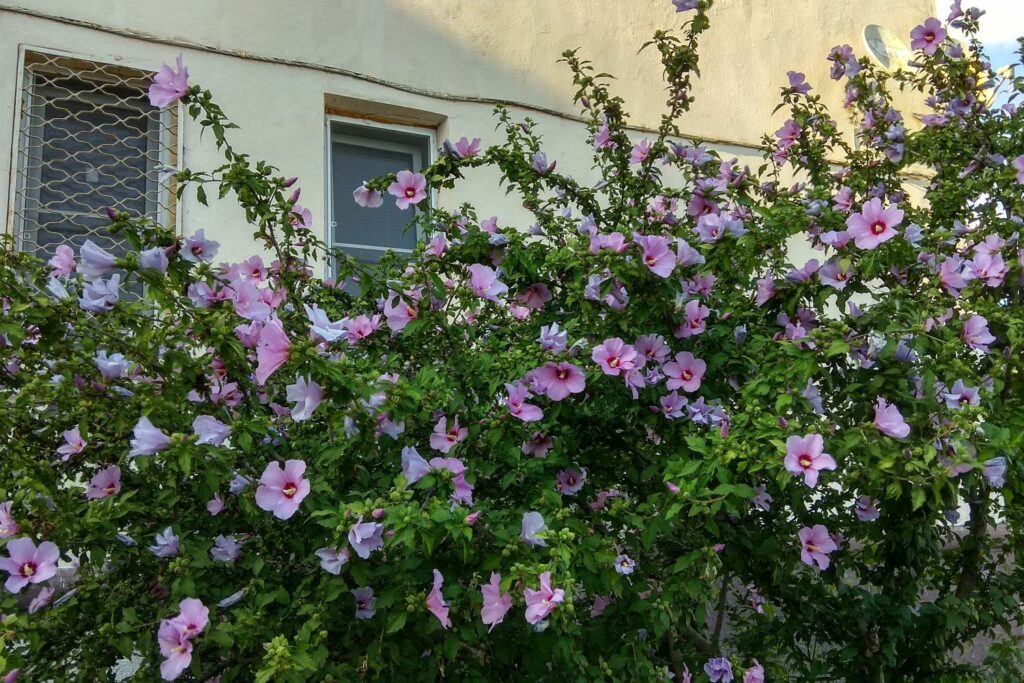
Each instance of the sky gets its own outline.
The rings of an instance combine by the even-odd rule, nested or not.
[[[979,37],[985,46],[994,67],[998,68],[1019,61],[1014,53],[1018,46],[1016,38],[1024,35],[1024,0],[963,0],[962,5],[965,8],[973,6],[985,10],[986,14],[981,17]],[[944,20],[948,10],[948,3],[944,0],[937,0],[937,7],[939,18]]]

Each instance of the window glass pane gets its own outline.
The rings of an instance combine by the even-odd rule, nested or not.
[[[413,149],[404,150],[376,148],[342,142],[335,142],[332,156],[334,191],[333,206],[335,223],[333,241],[348,253],[356,254],[348,245],[367,245],[399,249],[412,249],[416,242],[415,229],[409,225],[415,215],[412,210],[399,210],[390,198],[385,198],[383,206],[374,209],[362,208],[353,201],[352,191],[364,181],[382,175],[415,168],[415,153]],[[363,255],[356,256],[363,261]]]
[[[117,252],[123,251],[102,229],[107,223],[104,213],[105,207],[116,207],[136,215],[147,215],[148,118],[142,111],[111,107],[97,110],[90,105],[68,99],[49,99],[43,109],[45,118],[41,132],[39,184],[35,217],[36,229],[35,242],[38,249],[48,254],[56,244],[65,243],[79,247],[91,233],[93,240]]]
[[[47,259],[55,250],[58,245],[65,244],[78,251],[87,239],[117,256],[123,256],[127,251],[127,246],[124,240],[109,233],[106,228],[111,224],[108,217],[84,214],[53,213],[41,210],[35,217],[38,222],[38,226],[33,237],[33,246],[37,251],[37,255]]]
[[[358,247],[345,246],[339,248],[349,255],[364,263],[371,264],[377,263],[387,252],[381,249],[373,249]],[[411,252],[404,250],[395,249],[396,253],[402,254]]]
[[[41,152],[42,159],[40,201],[43,207],[62,211],[101,212],[108,206],[120,206],[133,213],[142,215],[146,213],[148,122],[142,112],[113,107],[103,110],[96,110],[85,104],[68,100],[50,100],[45,107]]]

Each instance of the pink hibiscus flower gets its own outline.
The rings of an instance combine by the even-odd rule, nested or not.
[[[451,621],[449,617],[449,608],[441,592],[441,588],[443,584],[443,576],[437,569],[433,569],[433,584],[431,592],[428,595],[426,601],[426,607],[438,620],[445,629],[451,628]]]
[[[154,455],[164,450],[170,446],[170,438],[163,432],[154,426],[148,417],[141,417],[133,430],[133,437],[130,441],[131,449],[128,456]]]
[[[356,204],[364,208],[379,208],[383,203],[383,198],[379,192],[368,187],[364,182],[353,191],[353,198]]]
[[[540,575],[540,588],[536,590],[525,588],[524,593],[526,605],[525,619],[529,624],[536,624],[547,618],[564,600],[564,589],[552,589],[550,584],[551,578],[550,572],[545,572]]]
[[[961,336],[962,340],[967,347],[973,349],[987,352],[990,344],[997,340],[990,332],[987,325],[987,319],[979,315],[973,315],[965,322]]]
[[[930,17],[921,25],[916,26],[911,32],[911,49],[916,50],[921,49],[927,56],[932,56],[942,44],[948,34],[940,22],[937,18]]]
[[[803,437],[795,436],[790,436],[786,443],[787,452],[784,461],[785,469],[795,475],[803,475],[805,484],[812,488],[816,487],[820,470],[835,470],[837,465],[834,459],[828,454],[823,452],[823,438],[817,434],[810,434]]]
[[[185,637],[192,638],[204,631],[209,622],[209,610],[200,599],[193,598],[184,598],[179,603],[180,614],[171,620]]]
[[[521,383],[517,382],[513,384],[506,383],[505,386],[508,392],[508,408],[511,415],[525,422],[531,422],[540,420],[543,416],[542,408],[525,402],[531,397],[530,391]]]
[[[74,251],[68,245],[59,245],[56,249],[54,254],[47,263],[52,269],[49,274],[50,278],[59,277],[63,277],[68,275],[75,270],[76,266]]]
[[[494,627],[502,622],[512,603],[512,597],[510,593],[501,594],[500,583],[500,575],[496,573],[491,573],[490,582],[481,586],[481,592],[483,600],[483,606],[481,610],[481,619],[484,624],[490,627],[488,632],[492,631]]]
[[[172,70],[168,65],[163,64],[160,70],[154,77],[153,82],[150,86],[148,93],[150,104],[154,107],[162,109],[171,105],[183,98],[188,90],[188,72],[183,63],[183,55],[179,54],[176,59],[177,70]]]
[[[0,569],[11,574],[4,585],[6,589],[12,593],[17,593],[30,584],[37,584],[48,580],[56,574],[56,563],[60,554],[58,547],[52,542],[43,542],[37,547],[31,539],[23,537],[9,541],[6,547],[9,557],[0,558]]]
[[[405,300],[393,294],[389,294],[389,297],[385,301],[383,311],[388,325],[393,331],[398,332],[402,330],[412,321],[418,317],[418,309],[414,306],[409,306]]]
[[[895,227],[900,224],[904,216],[904,210],[892,207],[883,210],[881,199],[874,198],[863,205],[861,213],[851,215],[846,222],[848,235],[853,238],[856,246],[861,249],[872,250],[876,248],[881,244],[893,238],[897,234]]]
[[[508,291],[508,287],[498,279],[497,273],[491,267],[480,264],[472,264],[468,269],[470,274],[469,283],[470,288],[476,296],[497,303],[502,296]]]
[[[13,501],[8,500],[0,504],[0,539],[10,538],[19,533],[20,528],[12,514]]]
[[[119,467],[115,465],[111,465],[99,471],[91,480],[85,493],[85,497],[90,500],[98,500],[118,494],[121,489],[121,472]]]
[[[706,369],[706,364],[703,360],[695,358],[689,351],[676,354],[675,360],[665,364],[663,371],[667,379],[666,388],[670,390],[682,389],[687,392],[696,392],[701,385]]]
[[[622,372],[631,370],[637,367],[636,359],[637,353],[634,347],[624,343],[619,337],[605,340],[602,344],[595,347],[592,352],[592,360],[600,366],[604,374],[612,376],[619,376]]]
[[[456,417],[450,429],[447,426],[447,417],[442,416],[436,424],[433,432],[430,437],[430,443],[431,447],[443,453],[448,453],[452,448],[465,439],[468,435],[468,428],[460,427],[458,417]]]
[[[282,322],[277,318],[272,318],[261,328],[257,349],[257,356],[258,364],[254,374],[256,380],[260,385],[264,385],[271,375],[288,361],[292,344],[284,330]]]
[[[82,452],[87,445],[87,442],[81,438],[79,427],[77,426],[70,430],[64,431],[62,435],[65,440],[65,444],[59,447],[57,451],[61,456],[62,461],[66,462],[73,456]]]
[[[406,170],[397,173],[395,182],[391,183],[388,189],[389,194],[396,198],[396,204],[399,209],[404,210],[423,201],[427,196],[426,189],[427,183],[424,175]]]
[[[283,469],[277,461],[269,463],[260,478],[260,484],[255,493],[255,499],[258,506],[265,511],[272,512],[277,519],[286,520],[295,514],[303,499],[310,493],[310,481],[304,477],[306,466],[305,461],[292,459],[286,461]]]
[[[301,377],[297,377],[295,383],[287,386],[286,393],[287,400],[295,404],[291,411],[292,419],[298,422],[308,420],[323,399],[323,388],[314,381]]]
[[[694,299],[687,303],[684,310],[685,320],[674,331],[674,335],[678,338],[685,338],[701,334],[705,331],[706,325],[706,319],[710,312],[708,308],[700,303],[698,300]]]
[[[910,432],[910,427],[904,420],[898,408],[894,405],[889,404],[884,398],[878,397],[876,402],[874,424],[879,431],[893,438],[900,439],[906,438]]]
[[[191,664],[193,647],[191,641],[172,620],[164,620],[160,625],[157,636],[161,655],[166,659],[160,664],[161,679],[169,681],[176,680]]]
[[[580,393],[585,390],[585,376],[579,368],[567,362],[549,363],[533,371],[533,376],[540,388],[550,400],[560,401],[566,398],[571,394]]]
[[[830,562],[829,555],[839,548],[831,537],[827,528],[823,525],[818,524],[811,527],[804,527],[798,533],[801,544],[801,561],[810,566],[817,565],[819,569],[824,570],[828,569]]]
[[[671,243],[668,238],[660,236],[645,236],[635,233],[633,237],[634,242],[642,249],[641,259],[651,272],[660,277],[665,278],[669,277],[677,264],[675,253],[670,248]]]

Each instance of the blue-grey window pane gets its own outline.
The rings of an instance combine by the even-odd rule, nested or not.
[[[356,204],[351,192],[364,181],[378,176],[414,168],[414,157],[411,152],[381,149],[339,142],[335,142],[332,156],[334,189],[333,207],[335,224],[333,238],[334,244],[354,244],[411,250],[416,244],[416,230],[409,225],[414,216],[412,210],[400,211],[389,196],[382,206],[375,209],[363,208]],[[346,252],[353,253],[352,248],[341,246]]]
[[[142,111],[111,107],[100,110],[69,99],[47,103],[42,131],[41,159],[36,209],[33,216],[36,229],[34,241],[41,254],[48,254],[59,244],[69,244],[77,249],[88,238],[119,255],[127,251],[125,241],[108,236],[104,229],[109,222],[104,213],[105,207],[116,207],[136,215],[147,215],[147,170],[154,162],[149,155],[149,118]]]
[[[39,199],[42,206],[64,212],[101,214],[107,206],[116,206],[138,215],[146,215],[147,168],[149,164],[149,120],[142,112],[113,107],[97,110],[86,104],[67,100],[48,102],[45,111],[46,121],[43,128],[42,163]]]
[[[53,253],[58,245],[65,244],[78,251],[87,239],[117,256],[123,256],[129,251],[127,242],[118,236],[112,235],[106,230],[110,223],[109,218],[86,214],[51,213],[41,210],[35,217],[40,226],[35,235],[35,242],[38,257],[47,258]]]

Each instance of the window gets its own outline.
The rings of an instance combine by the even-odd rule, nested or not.
[[[151,73],[31,51],[25,55],[20,111],[20,132],[17,155],[14,206],[14,226],[19,249],[46,257],[61,243],[77,248],[88,239],[120,256],[126,250],[122,240],[108,234],[105,208],[111,207],[167,225],[174,224],[173,188],[160,185],[160,168],[176,165],[176,111],[162,112],[150,106],[146,95]]]
[[[404,170],[420,171],[431,162],[432,138],[429,134],[359,124],[330,121],[330,172],[331,218],[327,240],[335,247],[364,263],[377,263],[386,251],[391,250],[401,254],[411,254],[419,236],[410,224],[414,216],[411,210],[402,211],[386,198],[382,206],[375,209],[362,208],[353,201],[352,193],[362,182],[379,176]]]

